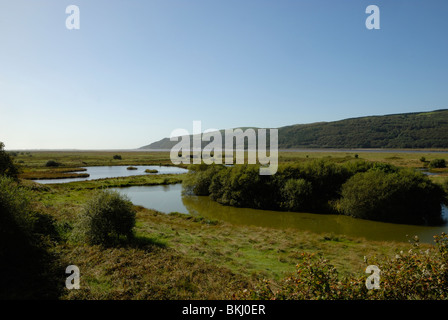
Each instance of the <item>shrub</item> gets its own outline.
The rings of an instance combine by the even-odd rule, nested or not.
[[[91,244],[95,244],[108,245],[112,244],[113,240],[119,240],[122,235],[129,239],[133,237],[133,230],[136,220],[136,214],[132,204],[126,196],[114,191],[103,190],[95,193],[89,201],[85,205],[79,219],[79,233]]]
[[[114,154],[113,159],[118,160],[122,160],[122,159],[121,155],[115,155]]]
[[[441,223],[441,203],[446,202],[445,193],[441,186],[435,184],[424,174],[410,170],[403,170],[396,172],[386,172],[382,170],[372,170],[362,173],[358,173],[348,180],[342,187],[340,205],[341,210],[344,214],[358,218],[401,223],[423,224],[426,223]]]
[[[15,180],[9,177],[0,176],[0,275],[0,299],[16,299],[55,298],[58,294],[57,284],[51,277],[57,275],[55,260],[48,250],[52,240],[57,238],[54,220],[50,215],[42,213],[33,208],[33,195],[30,190],[22,186]]]
[[[238,165],[231,167],[226,167],[215,173],[211,179],[209,190],[212,199],[222,204],[240,207],[247,207],[259,209],[274,209],[279,207],[279,189],[276,183],[277,181],[271,176],[263,176],[259,174],[259,165]]]
[[[50,215],[39,212],[32,207],[33,195],[28,188],[23,187],[16,181],[11,178],[0,176],[0,236],[2,240],[0,242],[5,243],[8,239],[17,238],[27,239],[39,243],[42,240],[37,236],[47,236],[56,237],[54,224],[54,220]]]
[[[304,179],[310,183],[312,192],[308,193],[307,206],[308,210],[312,212],[327,213],[334,213],[334,209],[331,204],[334,201],[339,198],[342,184],[355,173],[359,171],[366,171],[371,167],[363,161],[357,160],[353,163],[346,165],[339,165],[323,160],[315,160],[301,164],[280,166],[275,178],[281,189],[289,179]]]
[[[18,172],[19,174],[18,169],[14,164],[11,155],[4,151],[4,146],[3,142],[0,142],[0,176],[4,175],[8,177],[17,178]]]
[[[307,202],[309,198],[312,193],[312,187],[311,183],[303,179],[289,179],[285,184],[281,190],[282,200],[281,207],[289,211],[303,211],[307,210],[309,206]]]
[[[253,290],[246,290],[236,295],[236,299],[285,300],[329,300],[343,298],[343,294],[347,294],[348,290],[342,291],[343,285],[339,282],[337,269],[325,259],[314,254],[301,253],[300,260],[296,266],[297,270],[296,274],[290,276],[282,280],[277,284],[272,283],[272,281],[264,280],[260,281]]]
[[[213,178],[220,170],[226,169],[220,165],[212,165],[208,166],[204,164],[199,165],[193,165],[189,166],[189,172],[185,178],[182,183],[183,189],[183,193],[185,194],[203,196],[207,196],[211,194],[209,189]]]
[[[448,278],[448,236],[443,233],[434,237],[437,247],[425,250],[420,249],[418,239],[407,252],[400,252],[393,257],[389,257],[379,260],[373,257],[372,262],[365,258],[365,265],[362,269],[362,273],[343,277],[339,275],[337,269],[324,258],[313,254],[303,253],[297,265],[296,273],[276,283],[266,280],[259,281],[254,289],[246,290],[236,293],[235,299],[286,300],[313,300],[317,299],[332,300],[446,300],[448,296],[448,288],[447,284]],[[367,290],[365,283],[369,274],[363,273],[368,265],[376,265],[380,270],[380,289]]]
[[[199,165],[190,167],[189,173],[183,181],[183,193],[205,196],[209,195],[211,199],[225,205],[263,209],[316,212],[317,213],[341,213],[358,218],[401,223],[426,224],[441,224],[441,203],[447,203],[447,194],[443,187],[433,183],[425,174],[408,169],[401,169],[392,165],[383,163],[373,163],[357,160],[342,164],[336,164],[323,160],[315,160],[304,163],[280,165],[275,176],[259,176],[258,165],[236,165],[231,167]]]
[[[381,171],[387,173],[395,173],[399,171],[399,168],[393,165],[386,163],[377,162],[376,164],[375,162],[370,170],[373,171]]]
[[[46,162],[45,166],[48,167],[56,167],[60,166],[60,163],[57,162],[53,160],[50,160]]]
[[[446,167],[446,163],[445,159],[435,159],[431,161],[430,160],[429,167],[432,168],[444,168]]]

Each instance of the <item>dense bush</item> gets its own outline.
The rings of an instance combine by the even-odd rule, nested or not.
[[[0,295],[0,299],[6,299],[55,298],[58,294],[58,284],[54,279],[57,275],[55,260],[49,251],[52,241],[57,239],[54,220],[51,216],[38,212],[33,206],[33,194],[26,188],[20,185],[16,180],[0,175]]]
[[[334,212],[332,203],[339,198],[339,192],[343,183],[353,174],[349,168],[343,165],[339,165],[322,160],[317,160],[304,163],[298,167],[296,171],[290,178],[302,178],[311,183],[312,188],[312,192],[309,196],[308,200],[310,204],[309,211],[319,213],[330,213]],[[365,170],[364,166],[358,167],[357,165],[353,165],[354,170]],[[280,176],[279,176],[282,187],[286,180]]]
[[[435,184],[424,174],[410,170],[402,170],[395,172],[391,172],[379,170],[370,170],[363,173],[358,173],[348,180],[342,187],[340,205],[340,209],[344,214],[358,218],[403,223],[413,223],[417,224],[430,223],[440,223],[441,215],[441,203],[446,201],[444,197],[445,193],[441,186]]]
[[[239,207],[247,207],[261,209],[274,209],[278,207],[279,203],[279,196],[276,181],[270,176],[261,176],[259,173],[259,167],[254,165],[238,165],[233,167],[228,167],[219,171],[212,178],[209,190],[212,199],[225,205],[229,205]]]
[[[235,299],[286,300],[312,300],[317,299],[330,300],[448,300],[448,236],[443,233],[439,236],[435,236],[437,247],[433,249],[421,250],[418,241],[413,244],[409,251],[397,253],[395,257],[391,257],[380,260],[366,258],[364,267],[359,275],[349,276],[341,276],[333,265],[323,257],[303,252],[297,265],[297,273],[276,283],[266,280],[260,281],[254,289],[241,291],[235,295]],[[379,289],[367,290],[366,281],[369,274],[363,272],[368,265],[376,265],[380,270]]]
[[[435,159],[431,161],[430,160],[429,167],[432,168],[444,168],[446,167],[446,163],[445,159]]]
[[[333,212],[331,202],[338,198],[341,185],[356,171],[365,171],[369,169],[365,162],[359,161],[343,166],[320,160],[301,164],[287,165],[280,166],[276,176],[260,176],[258,165],[238,165],[230,167],[215,165],[210,166],[204,165],[190,166],[189,173],[183,183],[184,194],[209,195],[214,200],[222,204],[240,207],[247,207],[263,209],[286,210],[296,211],[309,210],[316,212]]]
[[[281,207],[289,211],[293,211],[306,210],[309,206],[309,199],[312,193],[312,184],[304,179],[288,179],[281,190],[281,195],[283,200],[281,204]]]
[[[48,167],[56,167],[60,166],[60,163],[57,162],[53,160],[50,160],[46,162],[45,166]]]
[[[219,170],[224,169],[224,167],[219,165],[212,165],[208,166],[204,164],[199,165],[189,165],[189,173],[182,183],[183,189],[183,193],[190,195],[207,196],[211,194],[209,190],[211,184],[211,180],[213,176],[219,172]]]
[[[18,174],[18,169],[14,164],[11,155],[4,151],[4,146],[5,146],[3,142],[0,142],[0,176],[6,176],[14,178],[16,178]]]
[[[184,193],[205,196],[209,195],[211,199],[225,205],[263,209],[312,212],[319,213],[342,213],[353,217],[385,221],[422,224],[427,223],[440,223],[441,205],[446,200],[443,188],[435,184],[424,174],[411,170],[401,169],[392,165],[383,163],[372,163],[360,160],[351,161],[343,164],[337,164],[323,160],[316,160],[297,164],[280,165],[276,174],[272,176],[260,176],[257,165],[236,165],[231,167],[199,165],[191,166],[188,174],[183,183]]]
[[[120,155],[115,155],[114,154],[113,159],[118,160],[122,160],[122,156]]]
[[[78,229],[79,235],[85,238],[91,244],[95,244],[108,245],[112,244],[114,240],[119,240],[121,235],[127,237],[128,239],[133,237],[133,230],[136,220],[136,213],[131,203],[127,197],[117,192],[103,190],[95,193],[89,201],[85,205],[80,215]]]

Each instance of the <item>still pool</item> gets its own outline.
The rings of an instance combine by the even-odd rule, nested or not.
[[[175,212],[202,216],[211,219],[221,220],[238,225],[249,225],[272,228],[305,230],[317,233],[327,233],[352,237],[362,237],[369,240],[388,241],[407,241],[416,234],[422,242],[433,243],[433,236],[442,232],[448,233],[448,225],[438,226],[420,226],[388,223],[357,219],[341,215],[335,215],[261,210],[246,208],[239,208],[221,205],[208,197],[200,196],[190,196],[182,195],[182,188],[181,184],[162,186],[139,186],[123,188],[114,188],[119,192],[127,195],[134,204],[153,209],[166,213]],[[448,209],[444,206],[443,211],[444,216],[448,218]]]

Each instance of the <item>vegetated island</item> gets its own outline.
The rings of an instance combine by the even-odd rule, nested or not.
[[[183,182],[183,193],[206,196],[224,205],[262,209],[318,213],[343,214],[357,218],[396,223],[435,225],[444,223],[442,216],[442,204],[448,204],[447,193],[448,185],[442,186],[433,182],[428,176],[414,169],[397,167],[386,163],[374,163],[361,160],[356,160],[339,164],[321,159],[302,163],[282,164],[275,175],[267,176],[259,175],[259,165],[241,165],[230,167],[219,165],[190,165],[189,172]]]

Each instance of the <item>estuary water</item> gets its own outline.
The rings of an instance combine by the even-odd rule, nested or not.
[[[422,242],[433,243],[433,236],[442,232],[448,233],[448,225],[438,226],[420,226],[379,222],[357,219],[341,215],[273,211],[223,206],[207,197],[201,196],[190,196],[182,195],[182,188],[181,184],[161,186],[139,186],[123,188],[114,188],[119,192],[127,195],[134,204],[153,209],[166,213],[175,212],[202,216],[211,219],[221,220],[238,225],[249,225],[272,228],[305,230],[317,233],[342,235],[365,238],[369,240],[386,241],[407,241],[417,235]],[[443,211],[444,216],[448,219],[448,209],[444,206]]]
[[[98,179],[111,178],[131,176],[137,175],[160,174],[179,174],[188,172],[188,170],[186,169],[173,166],[161,166],[153,165],[151,166],[132,166],[138,169],[136,170],[130,170],[126,169],[130,166],[104,166],[84,167],[88,171],[83,171],[79,173],[86,173],[90,175],[89,177],[81,178],[52,179],[44,179],[36,180],[34,181],[42,184],[65,183],[79,181],[93,180]],[[154,170],[154,169],[159,171],[156,173],[146,173],[145,170],[147,169]]]

